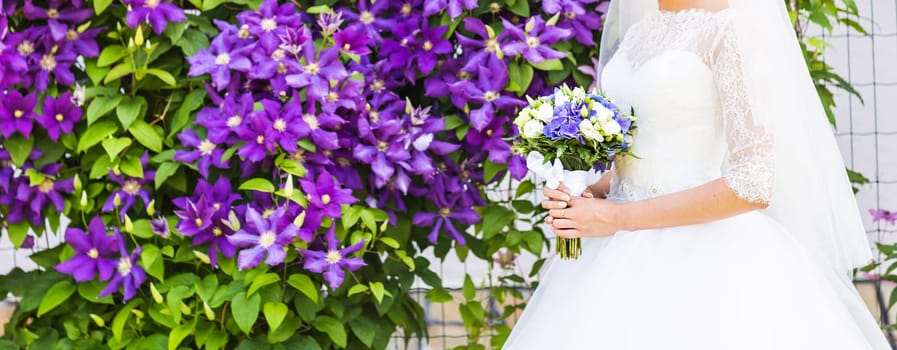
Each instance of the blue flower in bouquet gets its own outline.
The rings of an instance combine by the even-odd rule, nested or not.
[[[579,129],[580,119],[572,117],[563,116],[551,120],[544,128],[544,136],[552,140],[563,139],[580,139]]]

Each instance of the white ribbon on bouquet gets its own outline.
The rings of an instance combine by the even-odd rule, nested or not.
[[[556,159],[552,162],[545,162],[545,156],[535,151],[531,151],[527,157],[527,168],[536,175],[545,179],[545,187],[552,189],[557,189],[562,182],[571,195],[580,196],[585,192],[586,188],[600,179],[601,174],[594,169],[586,171],[576,170],[565,170],[560,160]]]

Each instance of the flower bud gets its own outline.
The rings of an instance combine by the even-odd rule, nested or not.
[[[76,192],[80,191],[82,189],[82,185],[83,186],[81,181],[79,175],[76,174],[73,179],[73,190]]]
[[[150,289],[152,297],[155,303],[160,304],[164,302],[163,297],[159,291],[157,289],[151,281],[150,285]]]
[[[215,314],[214,312],[209,305],[205,302],[203,302],[203,305],[206,317],[209,321],[214,321],[215,319]]]
[[[193,253],[200,261],[206,264],[211,264],[210,259],[208,255],[204,253],[194,250]]]
[[[90,316],[90,318],[96,323],[98,327],[103,328],[105,327],[105,321],[98,315],[92,313],[88,315]]]
[[[136,309],[132,309],[131,312],[139,319],[140,319],[144,318],[145,314],[140,310]],[[162,310],[166,310],[168,309],[164,309]]]
[[[531,17],[526,23],[524,29],[525,32],[527,33],[531,32],[534,28],[535,24],[535,17]]]
[[[180,305],[180,309],[182,314],[186,315],[190,315],[192,311],[184,302],[181,302]]]
[[[287,197],[292,197],[294,191],[293,178],[292,174],[290,172],[287,177],[285,186],[284,191],[284,195]]]
[[[120,195],[117,193],[116,193],[113,200],[113,203],[115,207],[120,207],[121,203]]]
[[[82,191],[81,194],[80,202],[79,203],[81,207],[86,207],[88,204],[88,199],[86,191]]]
[[[130,215],[125,214],[124,217],[124,231],[128,233],[132,233],[133,231],[133,223],[129,216]]]
[[[147,206],[146,210],[148,215],[150,216],[154,216],[155,212],[154,206],[155,202],[155,201],[153,198]]]
[[[303,211],[298,215],[297,215],[293,222],[294,225],[301,228],[304,223],[306,217],[306,213],[307,212]]]
[[[134,42],[137,46],[142,46],[144,43],[144,34],[142,28],[142,26],[138,26],[135,33]]]

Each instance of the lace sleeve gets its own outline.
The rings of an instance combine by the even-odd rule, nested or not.
[[[775,162],[774,155],[774,137],[769,126],[752,113],[751,103],[742,65],[743,56],[731,22],[727,20],[720,28],[715,43],[711,61],[722,109],[723,127],[728,146],[727,162],[724,177],[728,185],[740,198],[752,202],[769,203],[773,191]]]

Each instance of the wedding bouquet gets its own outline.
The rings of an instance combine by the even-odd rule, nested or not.
[[[615,156],[625,154],[630,148],[636,118],[630,113],[624,113],[607,97],[596,91],[587,92],[581,86],[571,89],[566,84],[554,90],[553,94],[533,99],[527,96],[529,105],[520,111],[514,121],[520,133],[514,144],[518,151],[528,155],[527,164],[529,170],[545,179],[547,188],[557,189],[562,181],[571,195],[580,197],[587,187],[599,179],[602,171],[606,171]],[[580,238],[569,239],[557,237],[557,253],[563,259],[577,259],[582,251]]]

